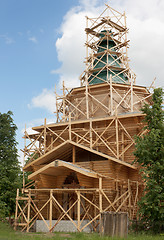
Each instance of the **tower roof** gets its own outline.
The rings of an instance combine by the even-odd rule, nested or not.
[[[99,17],[95,19],[87,17],[87,28],[85,29],[86,33],[86,49],[87,47],[86,54],[87,52],[86,61],[86,68],[84,72],[80,75],[81,85],[89,84],[90,85],[111,81],[117,83],[125,83],[135,82],[135,75],[129,67],[128,52],[128,45],[127,34],[128,30],[126,26],[126,18],[125,13],[120,13],[116,11],[107,5],[105,10]]]

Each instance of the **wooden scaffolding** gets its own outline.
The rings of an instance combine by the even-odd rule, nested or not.
[[[48,231],[55,231],[55,227],[63,220],[70,220],[77,231],[82,231],[89,227],[93,231],[102,231],[101,219],[102,213],[107,211],[122,212],[128,212],[130,219],[135,219],[137,211],[137,202],[141,195],[144,187],[139,172],[138,166],[133,164],[134,139],[135,135],[141,136],[146,133],[143,122],[144,116],[140,110],[145,102],[150,104],[151,100],[151,92],[145,87],[136,85],[135,80],[135,75],[129,67],[128,53],[127,50],[128,46],[126,20],[125,12],[122,14],[107,5],[104,11],[98,18],[87,18],[86,37],[86,70],[80,75],[81,87],[75,88],[69,91],[63,84],[63,93],[60,97],[56,92],[56,123],[51,124],[47,124],[46,118],[42,126],[32,127],[36,134],[28,134],[26,130],[24,135],[25,145],[23,151],[25,160],[29,159],[24,167],[24,171],[30,173],[28,177],[30,181],[26,184],[24,180],[22,191],[17,190],[15,220],[15,228],[21,227],[22,231],[30,231],[35,224],[37,220],[42,220]]]

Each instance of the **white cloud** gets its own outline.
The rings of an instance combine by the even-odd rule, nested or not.
[[[129,50],[130,66],[137,76],[136,84],[150,86],[155,76],[157,79],[156,86],[163,86],[163,79],[164,73],[163,60],[164,50],[163,46],[164,36],[164,1],[156,0],[111,0],[109,5],[118,11],[122,12],[126,11],[127,21],[127,26],[130,30],[129,31],[128,39],[130,39],[130,46]],[[85,69],[85,48],[84,46],[86,38],[85,34],[86,20],[85,16],[94,17],[98,17],[101,12],[105,9],[105,6],[101,0],[79,0],[79,4],[69,10],[63,18],[60,28],[60,33],[61,35],[57,40],[55,45],[57,50],[58,59],[61,63],[61,67],[58,69],[52,69],[50,73],[53,74],[59,74],[59,84],[58,88],[60,88],[64,80],[67,87],[71,88],[80,85],[79,76]],[[47,109],[51,112],[55,112],[55,97],[51,90],[44,89],[42,93],[32,99],[30,107],[37,107]]]
[[[149,86],[155,77],[157,77],[157,86],[162,86],[163,78],[164,74],[163,61],[164,50],[163,46],[164,36],[164,1],[158,0],[116,0],[110,0],[110,6],[121,12],[126,11],[128,28],[130,29],[129,34],[130,43],[129,56],[131,61],[130,65],[132,69],[137,75],[137,84],[145,85]],[[84,62],[85,58],[85,50],[84,46],[85,40],[85,34],[84,30],[86,26],[85,22],[86,22],[85,16],[93,17],[94,16],[98,16],[105,7],[101,0],[80,0],[79,5],[70,9],[64,17],[61,26],[61,37],[57,38],[56,45],[58,59],[61,63],[61,68],[50,72],[53,74],[58,73],[60,77],[60,86],[63,79],[67,86],[73,87],[79,84],[78,78],[85,68]]]
[[[30,105],[29,103],[28,106],[30,108],[42,108],[47,110],[52,113],[55,111],[55,104],[56,100],[54,92],[52,90],[44,89],[43,88],[42,93],[37,96],[32,98]]]
[[[80,85],[79,78],[80,74],[82,73],[85,68],[85,63],[84,65],[85,57],[85,48],[84,46],[86,38],[85,34],[86,20],[86,16],[95,17],[101,12],[102,8],[99,7],[98,4],[99,1],[80,1],[79,6],[74,7],[67,12],[63,19],[63,24],[62,22],[60,30],[61,34],[61,37],[57,39],[56,43],[56,47],[58,56],[58,59],[61,63],[61,68],[56,70],[51,70],[52,74],[58,73],[60,76],[60,86],[63,80],[64,80],[67,87],[74,87]]]
[[[33,42],[34,43],[38,43],[38,42],[36,38],[37,37],[31,36],[33,37],[29,37],[28,40]]]
[[[7,34],[2,34],[4,35],[0,35],[0,38],[4,39],[4,40],[6,44],[10,44],[14,43],[14,40],[6,35]]]

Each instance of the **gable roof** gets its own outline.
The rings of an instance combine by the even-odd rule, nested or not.
[[[133,169],[137,169],[136,167],[130,164],[115,158],[105,154],[89,148],[85,146],[74,142],[69,140],[67,140],[45,154],[41,156],[37,159],[31,162],[26,164],[23,169],[26,171],[31,171],[33,165],[37,165],[48,164],[56,159],[67,160],[69,156],[71,159],[72,151],[72,146],[76,146],[79,149],[85,150],[92,153],[97,155],[98,156],[104,157],[104,159],[110,160],[114,162],[122,165]]]
[[[75,164],[68,162],[67,162],[60,160],[56,160],[38,170],[28,176],[28,179],[32,180],[36,180],[38,175],[41,174],[48,175],[57,176],[61,175],[64,169],[68,169],[82,174],[88,177],[97,178],[102,177],[106,177],[102,175],[90,170],[80,167]]]

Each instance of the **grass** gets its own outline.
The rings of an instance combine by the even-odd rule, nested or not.
[[[113,238],[105,236],[103,237],[99,236],[99,234],[93,233],[88,234],[84,233],[39,233],[27,233],[15,232],[8,224],[0,222],[0,240],[46,240],[54,239],[55,240],[117,240],[121,238],[114,238]],[[148,235],[129,235],[127,239],[128,240],[164,240],[164,235],[154,235],[156,236]],[[125,238],[122,238],[120,239],[122,240]]]

